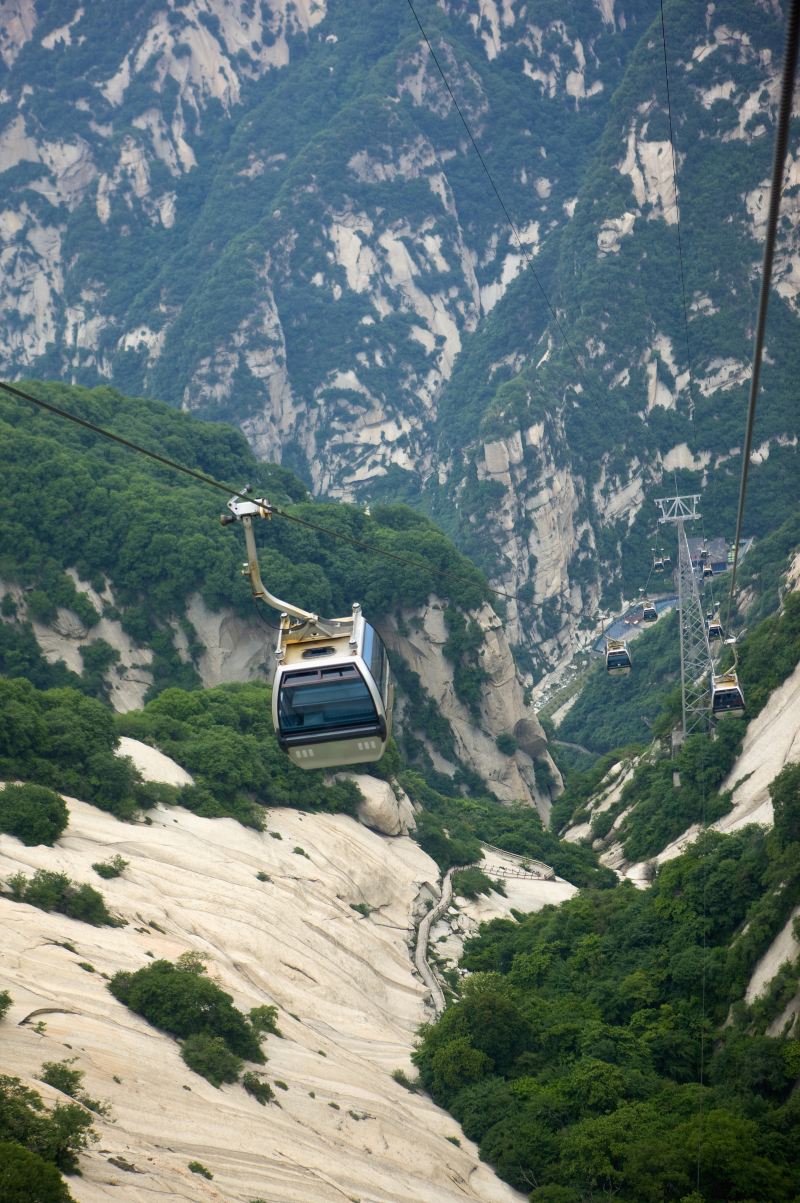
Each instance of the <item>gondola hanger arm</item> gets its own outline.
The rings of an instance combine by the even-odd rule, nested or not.
[[[235,495],[226,503],[231,515],[222,515],[221,520],[224,526],[240,520],[244,529],[247,554],[247,562],[241,571],[250,578],[253,595],[279,611],[314,626],[320,624],[319,616],[291,604],[278,598],[267,589],[262,580],[252,522],[254,517],[270,519],[274,508],[266,498],[243,499],[240,495]],[[243,493],[250,492],[250,487],[246,486]]]

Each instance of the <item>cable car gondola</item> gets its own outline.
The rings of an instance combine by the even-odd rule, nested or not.
[[[724,640],[724,629],[722,625],[718,611],[713,613],[709,613],[707,617],[707,630],[709,641]]]
[[[273,685],[273,720],[279,745],[301,768],[329,768],[376,761],[384,754],[391,726],[392,690],[387,652],[376,630],[365,620],[356,603],[351,619],[330,620],[326,625],[339,627],[341,633],[295,634],[290,627],[282,627],[276,654],[279,661]]]
[[[649,624],[655,623],[658,619],[658,613],[654,602],[645,597],[642,603],[642,618],[644,623]]]
[[[720,675],[711,674],[711,705],[713,717],[720,717],[731,716],[737,717],[745,715],[745,705],[743,693],[735,669],[731,669]]]
[[[241,519],[244,528],[248,559],[242,571],[250,576],[253,596],[281,611],[279,640],[275,652],[278,663],[273,684],[272,715],[278,743],[296,765],[304,769],[331,768],[377,761],[383,755],[391,733],[393,688],[386,649],[376,630],[365,620],[359,604],[354,604],[349,618],[325,619],[285,602],[269,593],[262,582],[252,526],[253,517],[270,518],[273,509],[265,499],[245,500],[236,495],[227,503],[233,517],[222,516],[225,524]]]
[[[707,579],[713,578],[714,572],[710,559],[705,559],[702,566],[702,576],[704,580]]]
[[[606,668],[609,675],[626,675],[630,673],[632,666],[632,660],[625,641],[617,639],[608,639],[606,643]]]

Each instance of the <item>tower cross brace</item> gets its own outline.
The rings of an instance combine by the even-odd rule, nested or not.
[[[708,682],[713,663],[708,638],[707,630],[696,577],[692,567],[685,522],[701,518],[698,508],[700,495],[686,495],[656,499],[656,504],[661,510],[660,524],[670,523],[677,526],[678,550],[678,584],[681,666],[682,708],[682,722],[684,738],[695,731],[707,731],[710,723],[708,699]]]

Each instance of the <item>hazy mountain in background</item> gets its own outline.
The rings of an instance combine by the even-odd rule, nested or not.
[[[425,508],[524,605],[508,613],[510,637],[533,673],[562,656],[602,588],[642,584],[653,531],[651,497],[665,487],[704,488],[709,534],[731,533],[783,31],[781,6],[729,3],[723,10],[686,0],[664,5],[685,270],[681,281],[661,25],[652,4],[580,1],[565,10],[549,0],[420,4],[417,11],[522,243],[512,231],[407,4],[191,1],[103,6],[6,0],[0,25],[6,73],[0,136],[6,325],[0,351],[5,372],[114,384],[240,424],[259,455],[295,468],[320,494],[368,499],[401,497]],[[797,169],[794,137],[782,222],[749,520],[756,534],[776,526],[775,499],[796,468],[796,426],[791,406],[797,370]]]

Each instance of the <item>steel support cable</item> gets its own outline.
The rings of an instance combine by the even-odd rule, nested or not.
[[[252,497],[207,474],[179,463],[35,396],[7,382],[0,380],[0,389],[12,396],[30,403],[58,417],[66,420],[174,471],[184,474],[207,486],[244,501],[251,501]],[[473,585],[494,595],[519,602],[517,596],[460,573],[438,567],[422,560],[392,552],[321,524],[289,513],[275,506],[270,506],[271,513],[290,522],[384,558],[421,570],[433,573],[442,579],[450,579]]]
[[[546,305],[577,368],[582,382],[589,396],[592,391],[584,375],[584,370],[559,318],[535,269],[532,257],[525,246],[520,233],[501,194],[462,110],[454,94],[446,75],[414,6],[413,0],[406,0],[436,67],[497,200],[512,231],[520,251],[541,293]]]
[[[660,15],[668,116],[668,123],[675,197],[676,224],[683,312],[683,318],[687,360],[690,410],[690,418],[693,414],[694,408],[692,365],[689,330],[688,309],[682,239],[678,178],[671,100],[663,0],[660,0]]]
[[[752,371],[745,434],[742,456],[742,465],[730,590],[728,601],[726,628],[729,632],[735,590],[742,526],[748,479],[756,403],[758,394],[777,228],[782,192],[795,80],[800,22],[800,0],[790,0],[787,20],[779,112],[776,130],[773,165],[762,274],[753,353]]]

